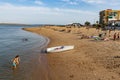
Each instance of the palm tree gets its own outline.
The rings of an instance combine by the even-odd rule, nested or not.
[[[96,21],[96,24],[100,23],[98,22],[100,21]]]

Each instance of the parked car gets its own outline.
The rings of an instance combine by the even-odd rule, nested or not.
[[[109,29],[114,30],[116,30],[114,29],[120,30],[120,26],[105,26],[105,30],[111,30]]]

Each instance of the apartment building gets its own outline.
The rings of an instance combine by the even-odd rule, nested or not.
[[[120,23],[120,10],[116,10],[109,9],[101,11],[100,11],[99,15],[100,19],[99,17],[99,23],[102,24],[115,25],[116,23]]]

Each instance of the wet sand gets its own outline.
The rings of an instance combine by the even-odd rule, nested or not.
[[[50,80],[119,80],[120,78],[120,40],[112,41],[114,40],[104,41],[96,41],[92,39],[81,39],[81,35],[84,35],[82,34],[89,36],[94,35],[98,35],[99,33],[103,33],[104,31],[99,30],[99,31],[93,28],[88,29],[84,28],[70,28],[51,26],[45,26],[45,27],[27,28],[24,29],[31,32],[32,32],[48,37],[50,40],[48,47],[50,47],[62,45],[74,45],[75,47],[75,49],[68,51],[61,52],[55,53],[47,53],[47,57],[49,69],[50,78],[47,79]],[[111,34],[111,40],[113,35],[116,32],[112,31]],[[107,36],[109,36],[108,34],[108,30],[107,32]],[[115,31],[118,32],[120,31]]]

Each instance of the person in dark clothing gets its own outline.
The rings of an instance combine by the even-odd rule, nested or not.
[[[114,42],[115,41],[117,36],[116,33],[114,33],[113,38]]]
[[[120,37],[118,32],[117,37],[118,40]]]

